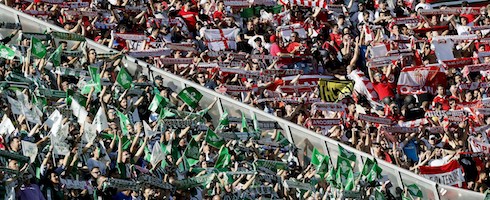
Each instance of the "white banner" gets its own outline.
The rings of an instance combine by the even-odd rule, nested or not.
[[[392,123],[391,119],[387,118],[372,116],[364,114],[359,114],[359,119],[362,120],[369,122],[377,123],[380,124],[384,124],[391,125]]]
[[[204,31],[204,35],[205,41],[209,49],[213,51],[216,51],[232,49],[236,49],[236,42],[235,40],[239,31],[239,29],[235,28],[228,28],[226,29],[208,29]]]

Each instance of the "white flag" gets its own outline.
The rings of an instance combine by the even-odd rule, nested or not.
[[[8,96],[7,97],[8,101],[11,106],[12,113],[17,115],[21,115],[23,114],[22,111],[22,107],[20,102]]]
[[[10,119],[5,114],[4,117],[1,123],[0,124],[0,135],[11,134],[15,131],[15,128],[13,124]]]
[[[151,137],[152,137],[152,136],[157,134],[157,132],[152,130],[150,126],[148,125],[146,121],[143,121],[144,130],[146,134],[146,136]]]
[[[153,167],[154,166],[160,161],[164,158],[165,155],[163,151],[162,150],[161,146],[159,142],[156,142],[153,147],[152,150],[150,161]]]
[[[204,31],[204,37],[209,49],[213,51],[217,51],[231,49],[236,49],[236,42],[235,40],[237,35],[239,31],[239,29],[235,28],[228,28],[226,29],[208,29]]]
[[[97,131],[95,126],[91,124],[85,122],[84,125],[83,138],[82,136],[83,141],[87,142],[88,143],[92,143],[95,139],[97,135]]]
[[[55,110],[48,118],[45,122],[44,124],[48,126],[50,128],[52,128],[55,123],[59,121],[61,122],[62,117],[61,113],[57,110]]]
[[[35,160],[38,153],[38,148],[36,144],[26,141],[22,140],[21,142],[22,146],[22,150],[25,157],[26,156],[30,158],[30,163],[33,163]]]
[[[100,107],[93,120],[92,125],[94,125],[97,131],[100,132],[108,128],[108,124],[107,117],[102,107]]]
[[[73,112],[73,113],[77,118],[77,122],[80,124],[84,124],[86,118],[88,114],[88,113],[85,109],[85,107],[82,107],[73,97],[72,99],[71,108]]]

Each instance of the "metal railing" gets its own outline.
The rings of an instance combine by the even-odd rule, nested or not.
[[[345,145],[286,120],[279,118],[226,96],[205,88],[198,84],[162,70],[142,61],[128,56],[126,59],[129,71],[134,74],[137,71],[145,74],[152,78],[152,75],[159,75],[164,78],[163,83],[175,91],[179,91],[186,87],[191,86],[200,91],[203,95],[200,105],[208,105],[218,98],[217,104],[208,112],[213,118],[215,124],[225,109],[231,116],[240,117],[242,112],[256,114],[258,120],[271,121],[276,121],[282,129],[284,134],[289,140],[297,145],[299,149],[304,149],[304,145],[307,143],[317,148],[321,153],[329,155],[332,163],[336,163],[338,154],[338,144],[357,155],[357,160],[355,168],[359,171],[362,170],[364,161],[368,158],[373,159],[373,156]],[[483,199],[484,195],[476,192],[435,183],[412,172],[378,159],[378,164],[383,170],[382,175],[388,177],[394,187],[389,190],[395,195],[395,188],[404,185],[417,184],[422,190],[424,195],[424,199],[446,200],[463,199]],[[1,4],[0,5],[0,21],[11,22],[17,22],[19,19],[25,32],[44,32],[48,28],[53,30],[67,32],[61,28]],[[91,48],[103,53],[116,51],[105,46],[98,44],[91,40],[87,40],[87,45]],[[307,154],[311,156],[311,148],[309,148]],[[0,31],[4,35],[4,31]]]

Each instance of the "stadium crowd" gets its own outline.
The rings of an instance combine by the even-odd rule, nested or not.
[[[431,198],[414,184],[394,189],[375,161],[383,160],[427,177],[441,184],[452,185],[483,193],[488,189],[490,171],[489,152],[490,102],[488,98],[490,73],[490,7],[470,7],[466,1],[460,6],[434,9],[425,1],[330,1],[277,1],[266,0],[244,1],[91,1],[69,2],[54,0],[14,1],[6,0],[5,4],[66,29],[70,33],[61,33],[47,29],[43,34],[23,32],[17,22],[0,23],[1,30],[10,30],[9,35],[1,38],[2,90],[1,158],[4,189],[0,193],[10,199],[245,199],[270,198],[302,199],[373,198],[378,199]],[[279,129],[261,127],[255,116],[228,117],[226,111],[214,125],[208,112],[215,104],[201,105],[199,92],[192,87],[177,91],[164,84],[164,78],[128,71],[124,55],[132,56],[236,99],[293,122],[373,156],[376,160],[366,160],[362,170],[354,168],[357,157],[339,145],[340,156],[333,162],[305,140],[303,147],[289,143]],[[84,37],[121,51],[117,53],[102,53],[87,47]]]

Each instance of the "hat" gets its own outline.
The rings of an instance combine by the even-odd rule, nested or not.
[[[157,77],[154,77],[155,82],[157,80],[161,81],[164,79],[160,76],[155,76]]]
[[[270,38],[270,42],[273,43],[271,42],[276,42],[277,37],[275,35],[271,35]]]

